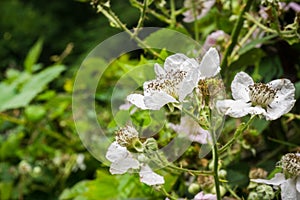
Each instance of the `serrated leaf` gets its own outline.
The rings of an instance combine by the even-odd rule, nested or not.
[[[24,62],[24,65],[25,69],[28,73],[32,73],[33,72],[33,68],[34,64],[36,64],[42,50],[43,42],[42,38],[41,40],[40,38],[29,51]]]

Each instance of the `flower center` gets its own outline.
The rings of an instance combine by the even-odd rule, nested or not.
[[[273,89],[267,85],[262,83],[256,83],[253,85],[248,86],[249,90],[249,91],[250,100],[254,106],[257,105],[259,105],[263,107],[263,108],[270,107],[271,109],[270,105],[274,99],[276,94],[276,90]]]
[[[298,154],[293,153],[289,153],[285,155],[284,155],[281,160],[281,166],[284,171],[291,175],[295,176],[299,176],[300,174],[300,155]]]
[[[152,93],[158,91],[162,91],[174,97],[178,97],[178,86],[183,80],[186,76],[187,73],[188,72],[179,70],[175,71],[170,70],[172,71],[168,72],[163,76],[158,76],[155,80],[149,81],[148,85],[146,87],[146,92],[148,93]]]
[[[132,127],[128,125],[116,131],[116,140],[120,146],[127,147],[132,145],[137,138],[138,140],[138,132]]]

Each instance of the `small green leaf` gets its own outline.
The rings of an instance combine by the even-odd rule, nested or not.
[[[45,116],[46,112],[46,110],[43,106],[39,105],[30,105],[25,108],[25,115],[29,121],[35,122],[40,120]]]
[[[42,50],[43,43],[43,39],[39,39],[29,51],[24,62],[25,69],[28,73],[32,73],[33,72],[33,68],[34,64],[36,64]]]

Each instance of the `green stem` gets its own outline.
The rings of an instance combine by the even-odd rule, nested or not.
[[[231,42],[229,46],[226,50],[224,54],[224,56],[223,60],[221,64],[221,68],[223,68],[227,66],[228,62],[228,58],[231,54],[234,48],[237,43],[238,37],[242,28],[244,20],[244,14],[249,11],[250,8],[252,3],[255,0],[247,0],[246,4],[240,13],[240,14],[236,23],[231,34],[232,35],[231,40]]]
[[[178,167],[174,165],[171,165],[167,167],[169,168],[180,171],[187,172],[194,175],[214,175],[214,172],[212,171],[196,170],[189,169],[183,168]]]
[[[176,17],[175,8],[175,4],[174,0],[170,0],[171,14],[170,19],[171,17],[171,27],[175,27],[176,23]]]
[[[176,200],[177,198],[172,196],[172,195],[167,192],[164,187],[159,188],[159,190],[167,197],[171,200]]]
[[[222,153],[228,149],[226,148],[229,148],[236,140],[246,129],[253,121],[256,115],[253,115],[248,121],[247,123],[243,123],[239,125],[239,126],[236,130],[233,137],[221,148],[219,149],[219,153]]]
[[[0,119],[4,121],[8,121],[13,123],[21,125],[25,124],[25,121],[17,118],[15,117],[13,117],[3,113],[0,113]]]
[[[146,15],[145,15],[147,7],[148,2],[146,1],[148,0],[144,0],[142,9],[141,10],[140,18],[139,19],[136,29],[133,34],[133,35],[137,35],[139,31],[139,30],[143,25],[145,18]]]
[[[146,11],[148,13],[155,17],[163,22],[168,23],[166,24],[171,24],[171,20],[169,19],[170,18],[162,14],[157,13],[156,10],[154,10],[148,7]],[[131,1],[131,5],[137,8],[141,9],[143,6],[143,4],[142,3],[135,0],[131,0],[130,3]]]
[[[269,28],[270,27],[267,27],[261,23],[260,24],[260,20],[256,20],[254,17],[247,13],[246,12],[245,16],[247,19],[248,20],[252,22],[258,26],[259,27],[263,29],[264,31],[272,33],[277,33],[278,35],[277,31],[274,30]]]
[[[213,169],[214,173],[215,189],[216,189],[217,200],[221,200],[220,187],[219,177],[218,173],[219,169],[219,165],[218,150],[217,144],[215,131],[212,131],[211,135],[213,142],[213,153],[212,151],[213,157],[213,161],[214,165]]]

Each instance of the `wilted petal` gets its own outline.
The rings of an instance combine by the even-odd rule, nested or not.
[[[154,110],[158,110],[166,104],[168,103],[177,102],[177,100],[173,97],[169,95],[164,92],[156,92],[149,96],[145,96],[144,98],[144,102],[147,108]]]
[[[142,110],[148,109],[145,104],[144,101],[144,96],[140,94],[131,94],[127,96],[127,100],[131,103],[133,104],[139,108],[144,109]]]
[[[201,78],[208,78],[212,77],[216,75],[220,72],[220,64],[219,55],[216,49],[211,47],[206,53],[201,61],[199,68],[201,74]]]
[[[273,178],[269,180],[265,179],[251,179],[252,182],[267,184],[274,185],[274,186],[278,186],[284,183],[285,181],[286,183],[286,180],[284,174],[280,173],[277,173]]]
[[[232,94],[233,98],[237,100],[241,99],[246,102],[248,102],[250,99],[249,94],[249,90],[248,86],[251,85],[255,84],[254,83],[253,79],[246,73],[244,72],[241,72],[237,73],[232,82],[231,87]]]
[[[143,166],[142,166],[140,170],[140,181],[146,184],[151,186],[154,185],[161,185],[165,183],[163,177],[153,172],[149,166],[147,165]]]

